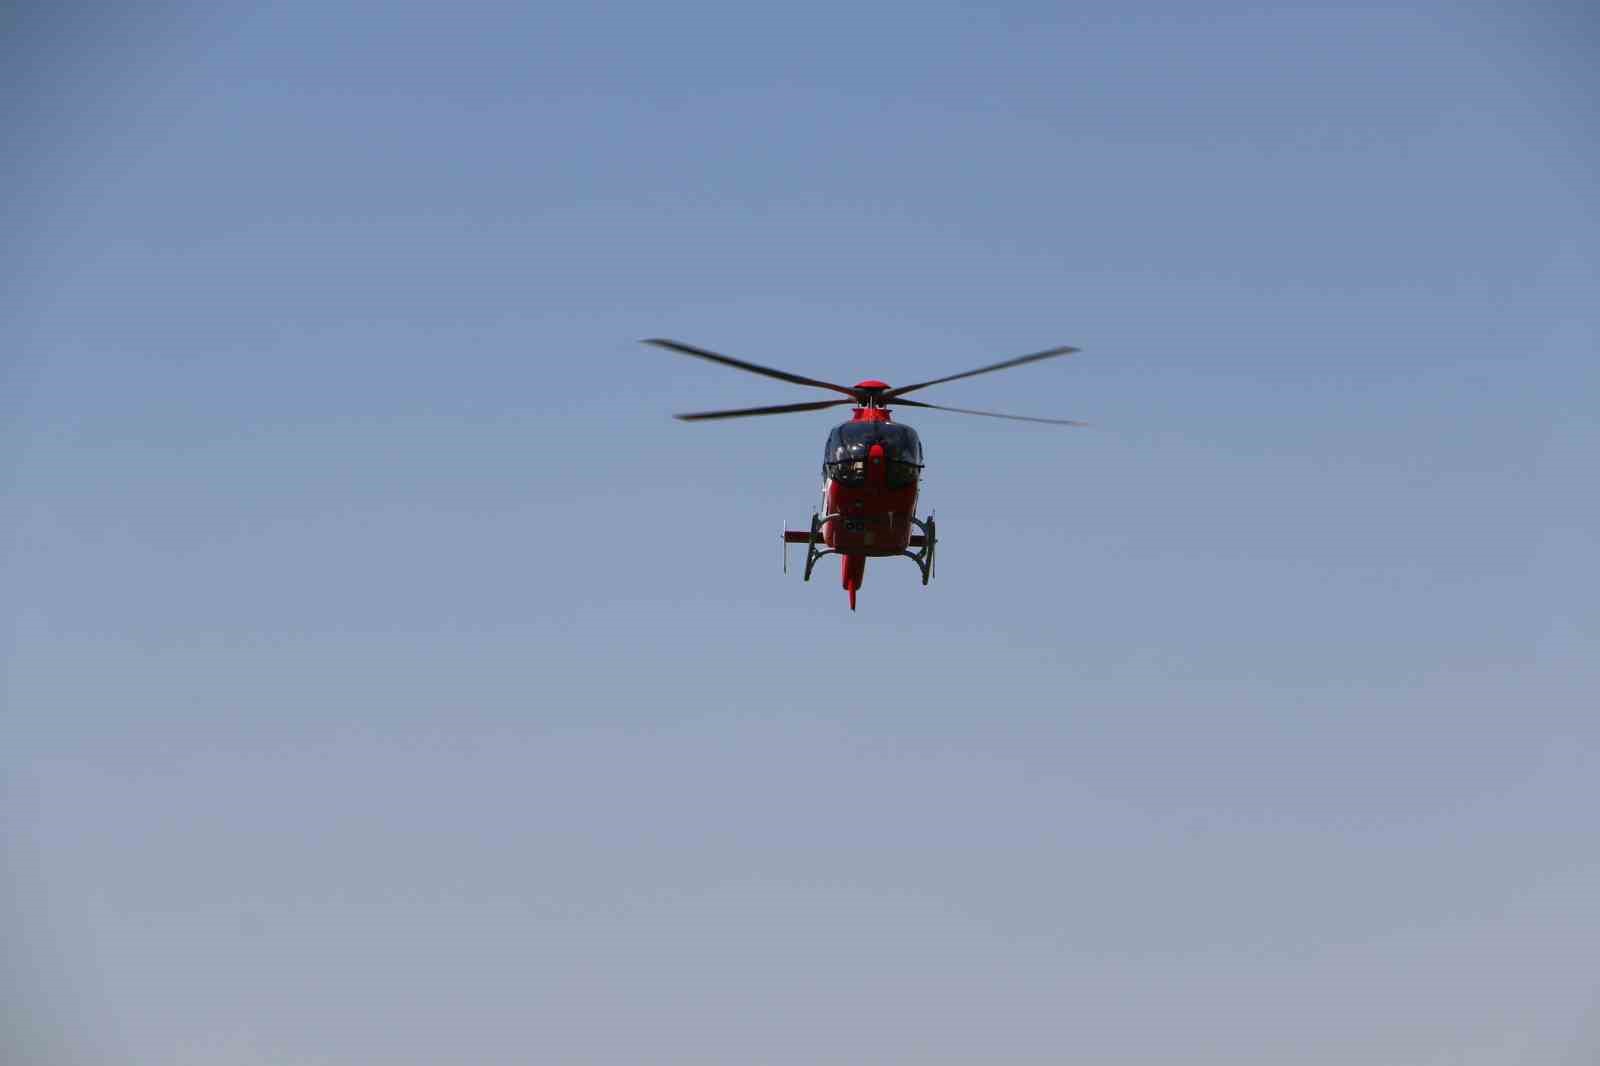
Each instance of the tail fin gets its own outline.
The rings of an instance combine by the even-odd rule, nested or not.
[[[861,555],[844,555],[841,559],[841,567],[842,585],[849,595],[850,607],[853,612],[856,608],[856,594],[863,582],[866,557]]]

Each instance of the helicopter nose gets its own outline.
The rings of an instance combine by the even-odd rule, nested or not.
[[[873,443],[870,448],[868,454],[868,477],[869,483],[876,487],[881,487],[885,484],[886,476],[885,451],[883,444],[879,443]]]

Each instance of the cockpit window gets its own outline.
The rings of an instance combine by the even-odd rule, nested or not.
[[[892,488],[909,487],[917,482],[923,462],[922,446],[916,433],[908,426],[896,423],[860,421],[837,425],[830,434],[825,449],[825,471],[830,478],[848,484],[859,484],[865,481],[865,461],[873,444],[882,444],[887,462],[887,485]]]
[[[897,423],[860,421],[841,424],[831,432],[826,446],[825,462],[838,462],[846,460],[865,459],[873,444],[883,444],[886,459],[921,466],[923,462],[922,449],[918,436],[910,427]]]
[[[826,464],[827,476],[833,480],[847,484],[865,484],[865,462],[860,460],[853,460]]]
[[[892,489],[910,487],[916,484],[920,475],[920,466],[906,462],[892,461],[888,467],[886,479],[887,487]]]

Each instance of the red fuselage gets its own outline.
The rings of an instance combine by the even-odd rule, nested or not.
[[[891,472],[891,460],[883,443],[868,444],[864,460],[850,461],[860,465],[859,471],[840,472],[836,463],[826,463],[823,490],[823,514],[841,516],[825,526],[825,544],[844,555],[895,556],[906,551],[913,531],[910,519],[915,515],[920,482],[901,465],[899,470]],[[857,409],[854,422],[889,422],[888,412],[883,409]],[[910,429],[896,424],[896,429]]]
[[[830,435],[825,454],[822,511],[829,519],[822,532],[826,545],[841,555],[841,580],[854,605],[855,591],[861,587],[867,557],[898,556],[906,552],[913,536],[922,460],[921,443],[912,427],[891,422],[890,412],[882,407],[856,407],[851,421],[837,426]]]

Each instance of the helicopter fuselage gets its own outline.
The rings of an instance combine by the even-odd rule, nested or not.
[[[912,427],[892,421],[889,410],[875,404],[854,408],[852,420],[834,427],[825,446],[821,508],[808,533],[785,533],[785,543],[803,542],[808,545],[806,577],[821,554],[838,554],[841,558],[841,582],[855,608],[856,592],[863,583],[866,560],[871,557],[908,556],[918,563],[926,581],[932,571],[931,525],[915,517],[923,462],[921,442]]]
[[[839,517],[826,523],[823,538],[828,547],[845,556],[847,567],[851,556],[897,556],[907,550],[913,530],[911,519],[916,513],[922,463],[920,443],[910,426],[891,422],[888,411],[882,408],[856,408],[854,419],[835,428],[830,435],[823,468],[822,515]],[[893,426],[888,434],[877,427]]]

